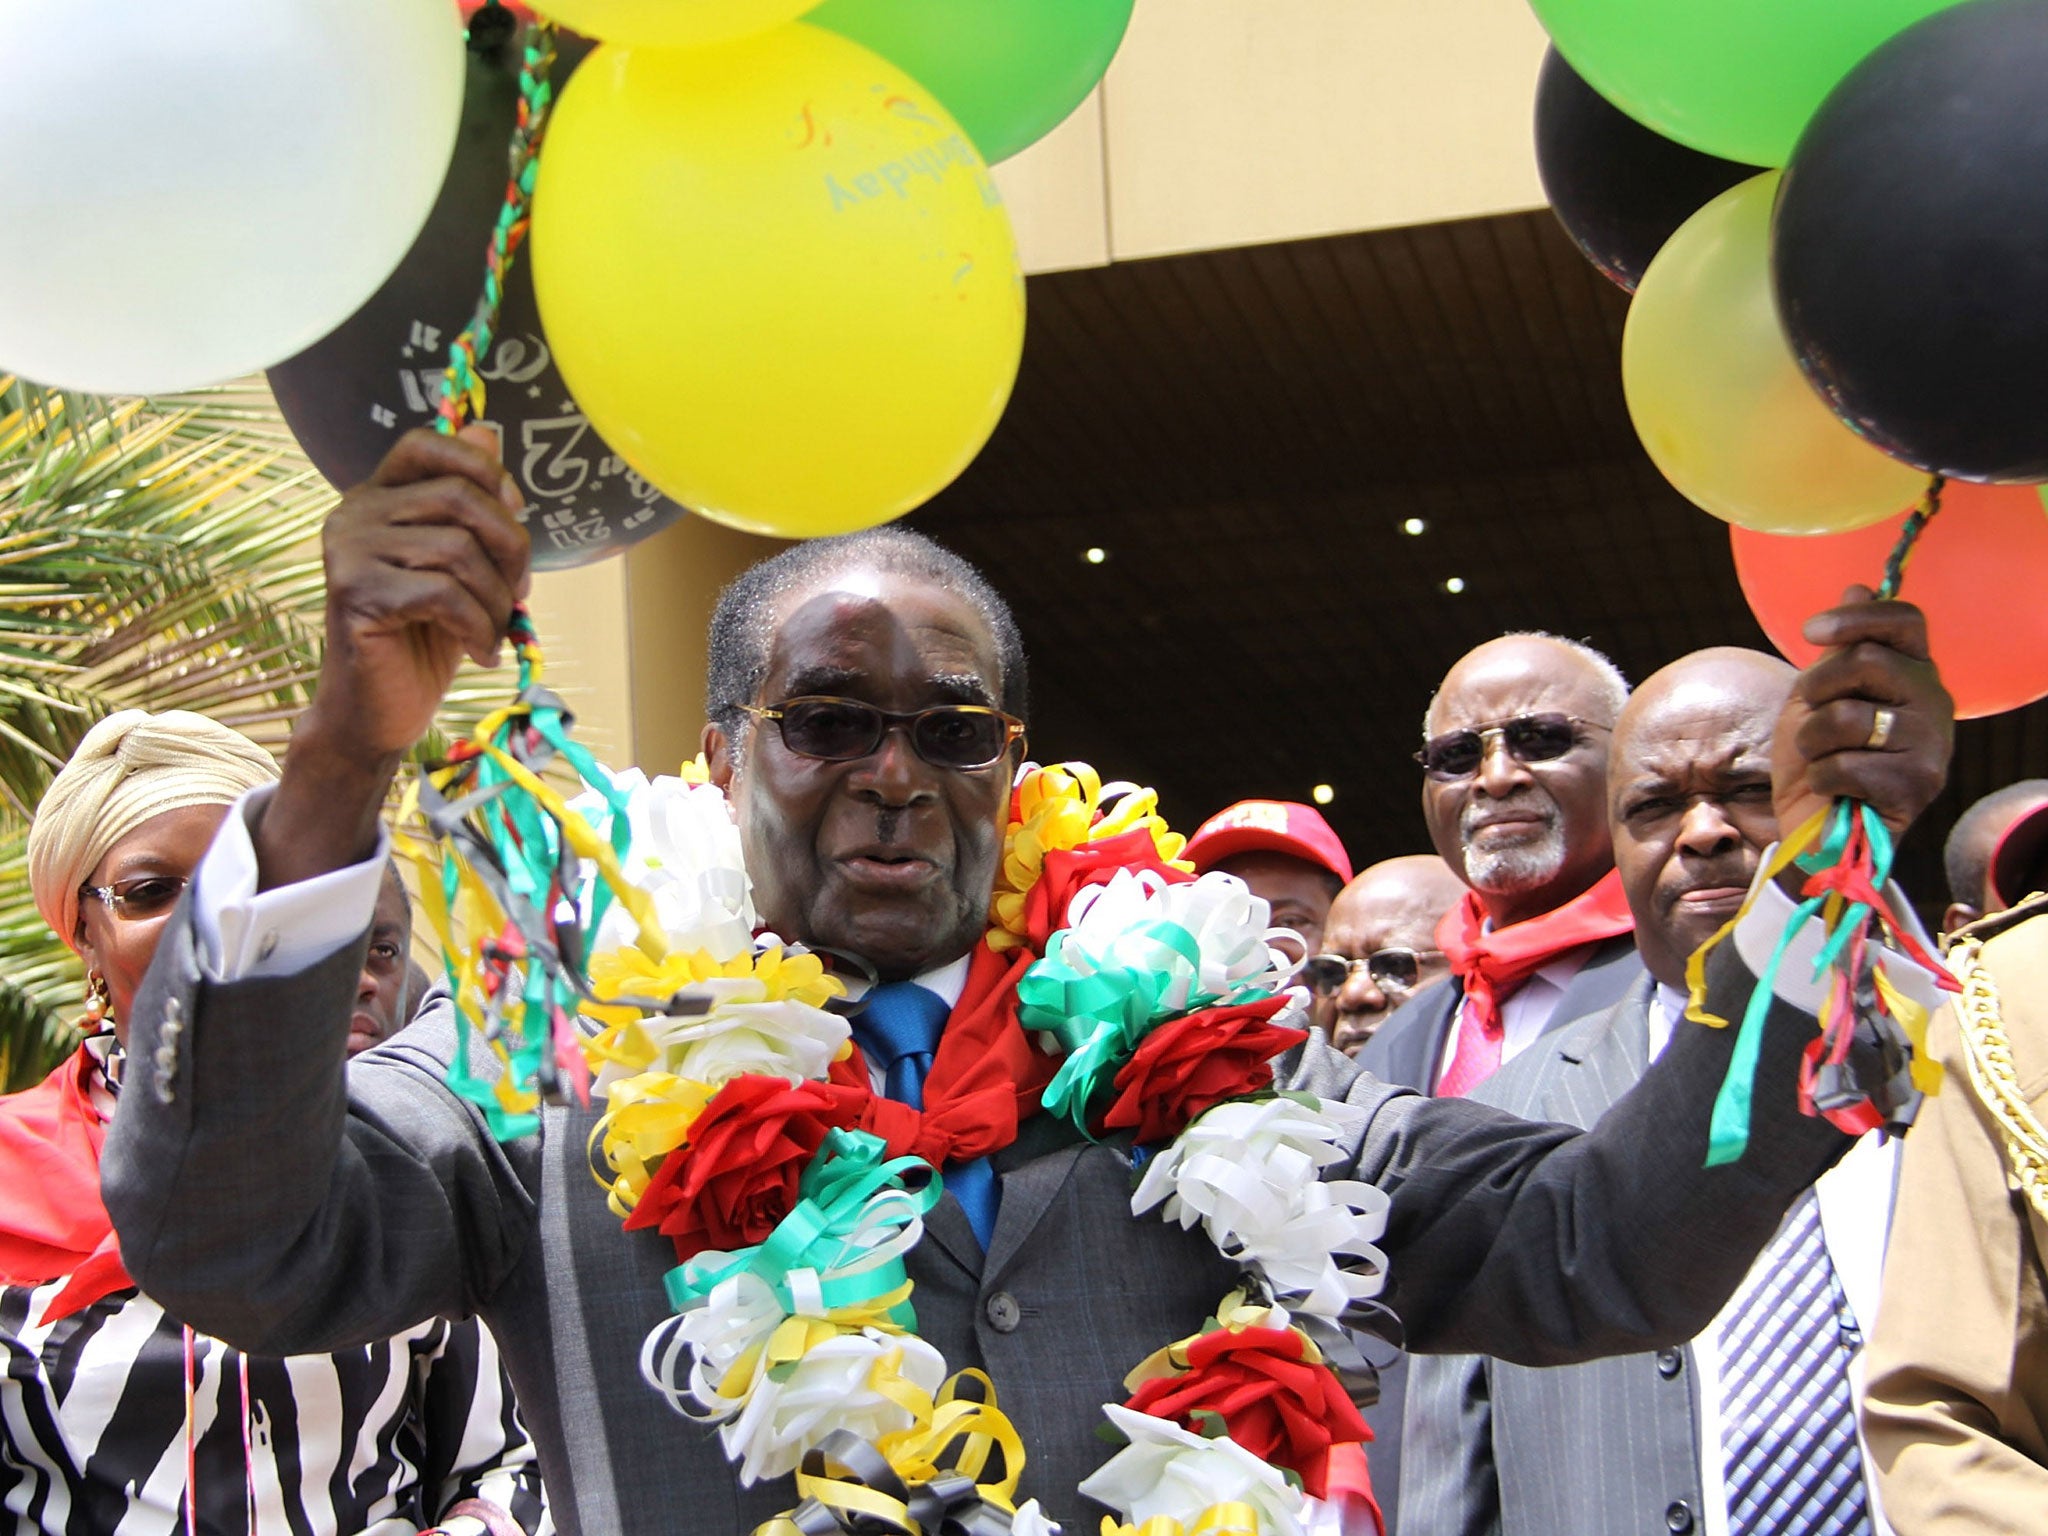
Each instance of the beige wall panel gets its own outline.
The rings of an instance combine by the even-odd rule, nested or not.
[[[783,542],[742,533],[690,517],[630,550],[623,561],[628,620],[634,759],[649,775],[676,772],[680,764],[698,754],[703,718],[707,626],[719,591],[742,569],[785,546]]]
[[[1544,202],[1534,165],[1530,112],[1545,37],[1523,0],[1143,0],[1104,87],[1112,256],[1120,259],[1444,220],[1539,206]]]
[[[635,760],[630,670],[625,560],[614,558],[570,570],[537,573],[529,602],[546,661],[545,683],[558,692],[575,716],[574,735],[608,765],[623,766]]]
[[[1105,190],[1102,101],[1099,89],[1047,137],[991,170],[1010,210],[1024,271],[1034,273],[1103,265],[1110,261]]]

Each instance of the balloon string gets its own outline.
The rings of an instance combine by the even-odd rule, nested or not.
[[[502,300],[504,285],[528,230],[531,200],[542,143],[553,99],[552,73],[556,58],[554,24],[538,18],[528,30],[519,82],[520,94],[515,125],[508,147],[508,181],[488,250],[483,287],[470,322],[452,342],[437,404],[437,431],[452,435],[467,417],[481,417],[485,404],[485,386],[476,366],[478,358],[489,354]]]
[[[1883,577],[1875,595],[1882,600],[1892,600],[1898,596],[1906,565],[1919,537],[1941,508],[1946,476],[1936,472],[1931,478],[1922,502],[1909,515],[1902,527],[1896,543],[1886,560]]]

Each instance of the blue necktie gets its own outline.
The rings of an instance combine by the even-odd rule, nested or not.
[[[923,1089],[943,1027],[951,1010],[944,998],[912,981],[880,984],[869,992],[865,1006],[851,1021],[854,1039],[871,1063],[882,1068],[885,1097],[921,1110],[924,1104]],[[987,1157],[951,1165],[942,1171],[946,1186],[960,1202],[985,1252],[991,1240],[1000,1191]]]

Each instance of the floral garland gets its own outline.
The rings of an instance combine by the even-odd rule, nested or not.
[[[803,1504],[759,1529],[766,1536],[851,1530],[1049,1536],[1059,1530],[1033,1502],[1014,1504],[1026,1451],[981,1372],[953,1372],[917,1331],[905,1261],[941,1188],[935,1168],[857,1127],[871,1093],[828,1076],[852,1050],[842,982],[817,957],[756,930],[738,836],[721,793],[688,771],[682,780],[625,774],[567,807],[610,827],[604,845],[627,850],[616,869],[643,900],[611,905],[591,933],[587,1014],[603,1027],[583,1048],[604,1111],[590,1139],[593,1168],[624,1228],[668,1235],[681,1261],[664,1282],[673,1313],[644,1341],[642,1372],[679,1412],[714,1425],[743,1485],[793,1472]],[[1270,1059],[1305,1039],[1265,905],[1230,875],[1192,876],[1149,791],[1103,784],[1085,765],[1025,769],[1014,790],[987,945],[1039,955],[1016,983],[1016,1019],[1058,1063],[1042,1104],[1090,1136],[1121,1129],[1151,1148],[1131,1209],[1204,1232],[1246,1277],[1199,1333],[1162,1348],[1130,1372],[1128,1402],[1104,1407],[1126,1446],[1078,1490],[1121,1514],[1103,1521],[1104,1536],[1303,1536],[1323,1491],[1330,1447],[1370,1438],[1326,1351],[1346,1349],[1340,1320],[1381,1289],[1386,1196],[1369,1185],[1320,1177],[1341,1156],[1341,1127],[1312,1096],[1273,1093]]]

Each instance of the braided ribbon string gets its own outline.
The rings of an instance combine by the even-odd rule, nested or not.
[[[1795,864],[1807,874],[1799,902],[1760,975],[1741,1022],[1731,1060],[1713,1108],[1707,1166],[1739,1161],[1747,1146],[1764,1025],[1781,967],[1802,929],[1818,922],[1825,934],[1813,967],[1828,982],[1818,1036],[1806,1047],[1799,1084],[1800,1107],[1855,1136],[1880,1127],[1897,1131],[1911,1123],[1920,1095],[1937,1082],[1924,1050],[1925,1012],[1889,982],[1878,943],[1904,954],[1934,975],[1939,985],[1954,991],[1956,984],[1919,943],[1885,893],[1895,851],[1889,831],[1870,805],[1845,797],[1784,839],[1763,877],[1768,882]],[[1920,505],[1908,516],[1886,563],[1876,598],[1895,600],[1917,540],[1940,510],[1945,477],[1935,474]],[[1750,909],[1746,901],[1742,911],[1692,956],[1687,969],[1692,998],[1687,1016],[1699,1022],[1726,1025],[1704,1008],[1706,955],[1729,935]]]
[[[517,114],[508,150],[508,182],[487,252],[484,283],[470,321],[452,342],[437,404],[437,431],[450,435],[461,427],[466,415],[482,418],[487,394],[477,361],[490,353],[507,278],[529,228],[531,199],[543,140],[553,100],[552,73],[555,61],[555,27],[539,17],[526,31]]]
[[[522,605],[514,608],[508,632],[518,663],[518,692],[408,789],[401,820],[423,819],[440,856],[415,843],[424,906],[439,940],[457,1016],[458,1050],[448,1073],[451,1088],[480,1107],[495,1136],[507,1140],[536,1130],[539,1102],[559,1100],[570,1087],[587,1101],[588,1068],[574,1020],[579,1001],[590,996],[583,942],[615,898],[638,921],[640,947],[658,961],[664,941],[650,900],[622,877],[630,833],[624,798],[592,756],[567,736],[572,717],[541,681],[545,666],[530,616]],[[489,243],[482,289],[470,322],[452,342],[437,404],[436,430],[451,435],[487,405],[478,359],[489,354],[507,279],[528,230],[532,191],[553,96],[554,27],[538,20],[527,31],[505,194]],[[600,837],[541,775],[556,764],[567,768],[609,806],[610,837]],[[579,907],[583,860],[595,866],[598,880],[587,917]],[[480,1072],[471,1054],[471,1034],[481,1037],[498,1067]]]

